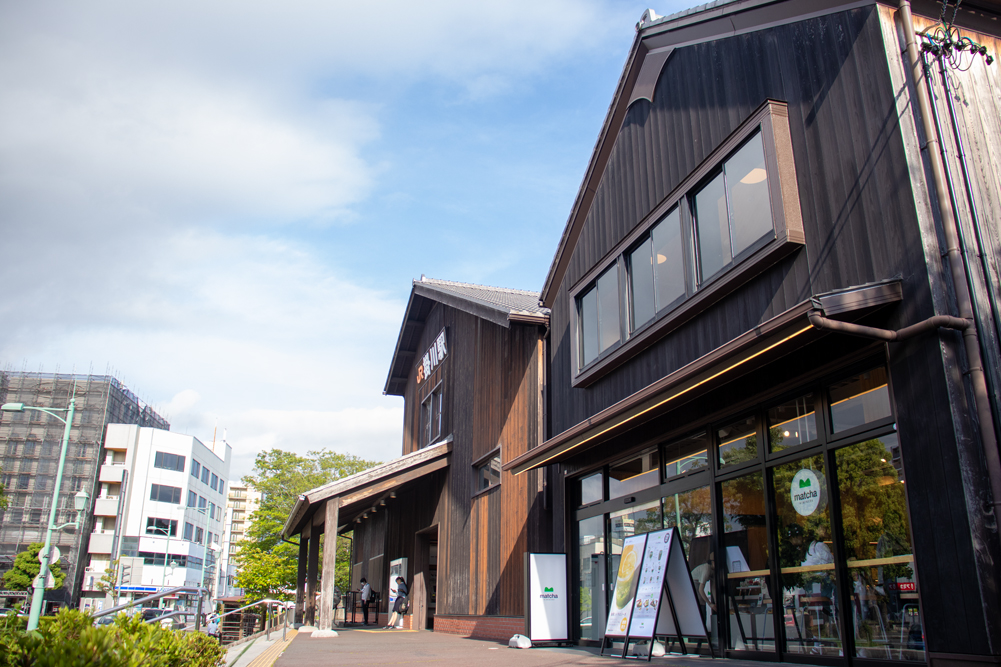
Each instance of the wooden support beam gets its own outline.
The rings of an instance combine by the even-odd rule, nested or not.
[[[319,630],[333,630],[333,606],[335,582],[336,548],[338,517],[340,504],[339,498],[335,497],[326,502],[325,513],[325,545],[322,564],[319,626]]]
[[[316,595],[318,567],[318,563],[320,540],[319,541],[320,532],[314,528],[311,531],[311,536],[309,542],[305,602],[305,625],[314,626],[316,622]]]
[[[296,596],[294,618],[294,623],[301,624],[304,622],[304,616],[305,588],[308,554],[308,550],[309,540],[308,533],[305,531],[300,534],[296,584]]]

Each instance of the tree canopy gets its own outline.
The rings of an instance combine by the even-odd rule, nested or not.
[[[38,575],[41,566],[38,560],[38,555],[44,545],[40,543],[31,543],[27,549],[17,555],[12,568],[4,574],[4,587],[9,590],[27,591],[32,588],[34,580]],[[62,587],[66,577],[59,563],[50,563],[50,568],[55,584],[54,588],[58,589]]]
[[[296,568],[298,553],[297,547],[282,540],[281,531],[299,495],[312,489],[373,467],[379,463],[327,450],[313,451],[304,456],[278,449],[272,449],[259,453],[255,461],[253,473],[242,478],[243,482],[253,487],[263,495],[260,504],[251,516],[246,539],[240,543],[237,559],[241,566],[237,582],[251,599],[270,597],[288,599],[295,588]],[[338,562],[336,584],[342,591],[349,585],[348,555],[350,551],[350,541],[341,537],[338,541]]]

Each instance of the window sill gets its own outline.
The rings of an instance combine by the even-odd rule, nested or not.
[[[478,490],[472,494],[471,498],[475,499],[481,496],[485,495],[491,491],[500,488],[501,483],[497,483],[490,486],[485,489]]]
[[[721,274],[672,311],[632,334],[629,339],[613,348],[606,354],[578,373],[571,381],[574,388],[586,387],[645,350],[665,335],[680,327],[754,277],[804,246],[800,239],[786,237],[771,240],[733,268]]]

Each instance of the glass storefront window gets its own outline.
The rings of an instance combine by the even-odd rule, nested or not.
[[[756,472],[721,483],[724,536],[722,541],[726,587],[729,648],[737,650],[775,651],[773,615],[773,605],[769,590],[769,572],[765,498],[762,472]]]
[[[718,428],[717,433],[719,439],[718,454],[720,468],[738,464],[758,458],[756,420],[753,416],[735,421]]]
[[[770,451],[774,453],[812,441],[817,438],[817,429],[814,397],[813,393],[809,393],[795,399],[769,409],[767,417],[769,431]]]
[[[708,454],[709,440],[706,432],[702,432],[670,443],[664,447],[665,471],[665,480],[700,469],[708,468]]]
[[[597,473],[580,479],[580,503],[582,506],[603,500],[602,477],[602,473]]]
[[[842,631],[838,620],[839,600],[835,569],[834,549],[823,455],[817,455],[775,467],[772,476],[775,499],[779,565],[781,574],[783,622],[785,649],[788,653],[837,656],[842,654]]]
[[[715,559],[712,552],[711,538],[713,530],[712,515],[711,487],[708,485],[663,497],[664,528],[677,527],[680,535],[689,566],[701,614],[714,646],[718,647],[718,625],[716,613],[717,595],[715,577]]]
[[[836,433],[892,416],[885,368],[881,367],[854,376],[834,384],[829,389],[830,415],[832,432]]]
[[[627,537],[646,533],[661,529],[663,524],[661,513],[661,505],[659,501],[655,501],[638,506],[610,513],[610,537],[612,545],[612,553],[616,554],[621,552],[623,542]],[[617,572],[617,567],[610,571]]]
[[[918,584],[913,567],[913,555],[906,504],[904,477],[900,461],[897,434],[889,434],[836,450],[836,460],[842,522],[842,535],[850,579],[852,620],[855,631],[855,656],[862,658],[925,661],[924,633],[919,613]]]
[[[605,599],[605,584],[606,580],[605,559],[604,516],[600,515],[579,522],[578,541],[579,582],[580,581],[578,622],[582,639],[600,639],[604,633],[606,608]]]
[[[660,478],[658,466],[658,453],[654,451],[625,461],[614,464],[609,468],[609,499],[620,497],[645,489],[659,486]]]

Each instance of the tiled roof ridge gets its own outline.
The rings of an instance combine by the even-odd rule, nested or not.
[[[498,292],[523,295],[524,296],[534,296],[538,297],[540,293],[536,291],[502,287],[455,281],[423,277],[414,281],[414,284],[433,284],[460,287],[468,287],[489,290]]]

